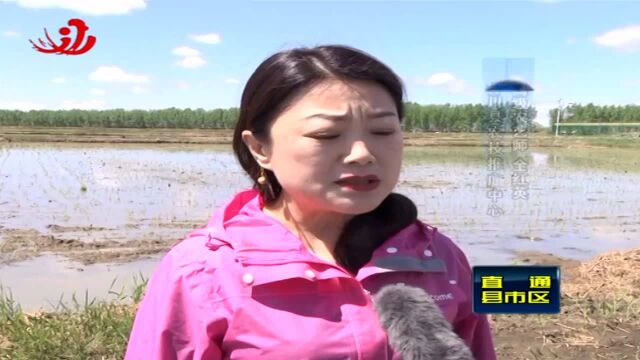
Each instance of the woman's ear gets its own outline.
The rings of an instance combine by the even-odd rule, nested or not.
[[[262,167],[268,170],[271,170],[270,159],[271,155],[270,150],[270,146],[266,143],[260,140],[249,130],[244,130],[241,135],[243,141],[251,153],[258,164]]]

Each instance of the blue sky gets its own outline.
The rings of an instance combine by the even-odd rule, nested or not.
[[[564,102],[607,104],[640,104],[640,2],[508,1],[483,2],[405,1],[304,1],[260,1],[72,0],[0,0],[0,90],[0,109],[103,109],[213,108],[238,106],[244,83],[260,62],[273,53],[286,48],[332,43],[347,44],[369,52],[393,68],[405,81],[407,100],[425,104],[485,103],[483,90],[487,75],[498,76],[482,67],[486,58],[522,58],[521,75],[513,64],[510,77],[521,77],[532,82],[536,90],[530,98],[541,113],[537,121],[547,124],[546,113],[561,97]],[[43,54],[34,50],[28,40],[42,38],[46,27],[56,42],[62,36],[56,31],[72,18],[82,18],[90,28],[88,34],[98,38],[95,47],[86,54],[75,56]]]

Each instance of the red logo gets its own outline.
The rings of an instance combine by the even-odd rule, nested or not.
[[[96,44],[96,38],[93,36],[88,36],[84,45],[80,47],[84,41],[86,32],[89,28],[83,20],[75,18],[68,21],[69,27],[63,27],[59,29],[59,33],[63,36],[59,45],[54,42],[49,35],[46,29],[44,29],[47,41],[46,44],[42,39],[38,39],[40,46],[29,39],[35,50],[44,53],[54,54],[79,55],[87,52]],[[76,32],[75,39],[72,44],[72,37],[68,36],[71,32],[70,27],[76,27]]]

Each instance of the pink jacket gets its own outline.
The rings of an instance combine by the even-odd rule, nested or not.
[[[191,232],[164,256],[149,281],[145,296],[139,306],[129,341],[125,359],[230,359],[247,360],[251,359],[400,360],[402,356],[392,350],[372,304],[371,295],[384,285],[398,282],[421,287],[429,293],[457,334],[467,343],[477,360],[496,360],[490,327],[486,315],[472,313],[472,274],[466,256],[449,238],[418,220],[391,237],[373,253],[371,261],[361,268],[355,278],[342,268],[323,260],[307,250],[299,239],[279,222],[262,212],[262,199],[256,190],[246,190],[237,194],[213,214],[207,225]],[[376,266],[377,261],[391,254],[403,255],[422,260],[433,260],[431,269],[393,270]]]

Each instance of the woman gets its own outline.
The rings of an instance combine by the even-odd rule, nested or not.
[[[148,283],[146,294],[138,310],[127,350],[126,359],[400,359],[401,355],[391,348],[373,306],[371,297],[384,285],[402,282],[426,290],[477,360],[495,360],[490,328],[486,316],[472,313],[471,272],[466,256],[449,238],[417,219],[416,205],[406,197],[393,192],[401,170],[403,139],[400,123],[404,115],[402,82],[392,70],[370,55],[346,46],[316,46],[278,52],[261,63],[248,81],[242,96],[239,118],[234,132],[233,149],[241,165],[254,182],[254,186],[231,197],[213,214],[207,225],[190,233],[164,257]]]

